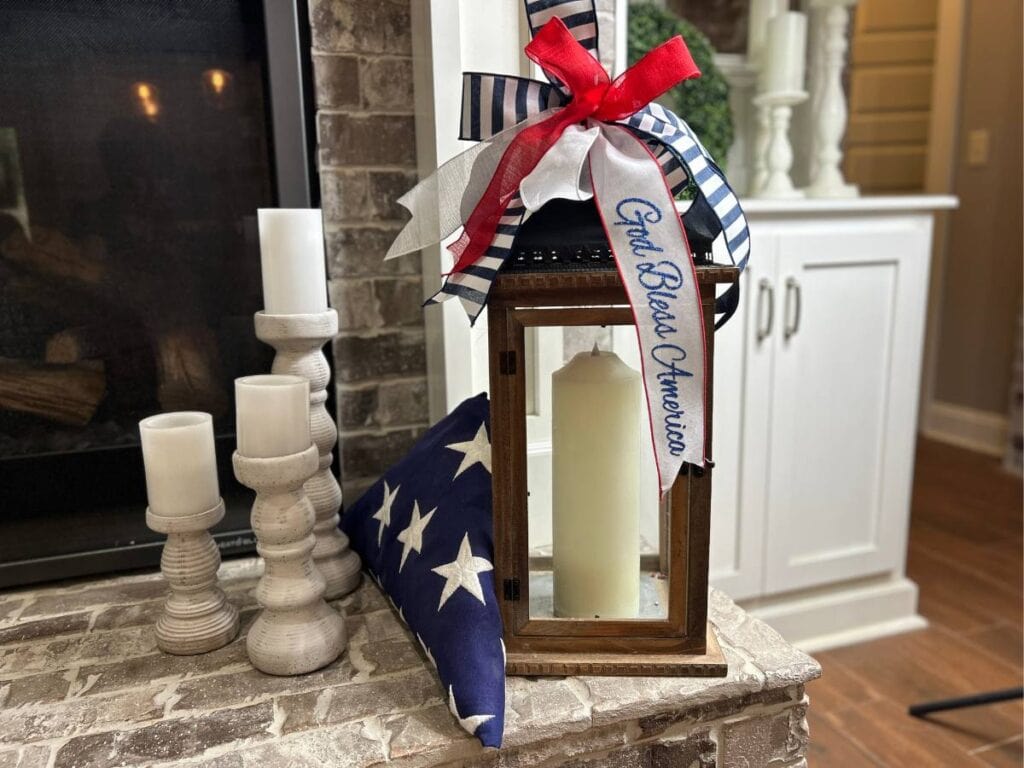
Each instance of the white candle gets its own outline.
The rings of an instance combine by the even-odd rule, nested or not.
[[[639,613],[639,500],[641,376],[612,353],[595,351],[580,353],[552,376],[552,439],[554,612],[556,616],[586,618],[636,618]]]
[[[788,0],[751,0],[748,17],[748,38],[747,55],[749,63],[756,66],[760,64],[765,46],[768,21],[777,15],[785,12],[788,8],[789,4]]]
[[[306,450],[312,445],[309,418],[309,381],[303,377],[286,375],[259,375],[235,379],[238,453],[247,458],[269,458],[290,455]]]
[[[157,415],[142,420],[139,424],[149,506],[153,513],[166,517],[178,517],[202,513],[217,505],[220,498],[216,464],[212,418],[210,414],[199,412],[176,412]]]
[[[765,93],[791,93],[804,91],[804,83],[807,21],[806,14],[795,12],[786,12],[776,16],[769,21],[761,90]]]
[[[324,312],[328,309],[322,215],[319,209],[259,209],[258,213],[264,304],[267,314],[308,314]]]

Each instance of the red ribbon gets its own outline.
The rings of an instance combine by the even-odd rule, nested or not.
[[[518,191],[521,181],[531,172],[568,126],[591,118],[604,122],[613,122],[632,115],[670,88],[683,81],[701,75],[681,36],[676,36],[649,52],[638,62],[613,81],[593,55],[576,40],[560,18],[552,17],[536,34],[525,50],[528,57],[563,83],[572,97],[565,107],[543,121],[522,130],[506,149],[483,195],[465,223],[462,236],[448,247],[455,257],[453,271],[457,272],[472,264],[485,253],[491,243],[504,212]]]

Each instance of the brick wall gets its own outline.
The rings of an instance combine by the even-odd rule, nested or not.
[[[311,0],[310,7],[322,201],[326,233],[331,302],[339,313],[341,330],[334,347],[342,484],[349,504],[392,463],[402,456],[427,424],[427,406],[422,294],[419,260],[413,256],[384,263],[383,256],[406,217],[394,201],[416,182],[409,0]]]

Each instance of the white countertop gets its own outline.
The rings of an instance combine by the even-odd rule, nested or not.
[[[957,197],[949,195],[925,195],[894,195],[876,196],[872,195],[848,198],[804,198],[788,200],[757,198],[741,198],[741,204],[748,217],[789,215],[800,216],[810,213],[895,213],[913,211],[934,211],[955,209],[959,203]],[[685,210],[688,205],[683,202],[678,205],[680,210]]]

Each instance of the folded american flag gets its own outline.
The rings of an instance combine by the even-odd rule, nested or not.
[[[344,514],[342,526],[374,578],[380,583],[438,671],[453,716],[466,731],[477,736],[485,746],[500,747],[504,725],[505,678],[501,620],[497,606],[493,569],[492,504],[488,399],[483,393],[462,403],[449,415],[429,430],[402,461],[393,467]]]

